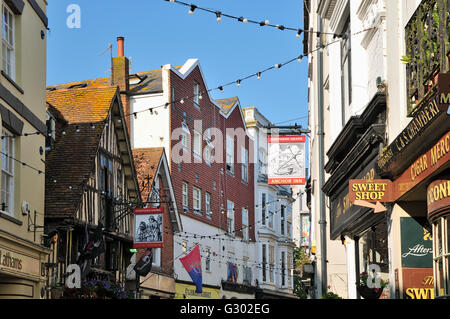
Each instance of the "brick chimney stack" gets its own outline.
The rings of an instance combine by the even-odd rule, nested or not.
[[[130,116],[128,116],[130,113],[130,106],[128,93],[129,89],[129,59],[124,56],[124,37],[117,37],[118,49],[118,56],[112,58],[112,75],[111,84],[114,86],[118,86],[120,90],[122,103],[126,122],[127,123],[128,133],[130,133]]]

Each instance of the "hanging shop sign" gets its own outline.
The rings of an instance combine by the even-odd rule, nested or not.
[[[418,217],[414,218],[410,217],[400,217],[401,239],[401,255],[402,267],[417,268],[432,268],[432,259],[433,255],[432,248],[432,236],[421,224],[426,222],[426,217]]]
[[[442,73],[438,75],[438,87],[439,105],[439,109],[443,112],[450,114],[450,73]]]
[[[355,200],[363,200],[367,202],[392,202],[392,183],[390,180],[384,179],[364,180],[366,179],[354,179],[349,181],[349,199],[351,202],[355,202]]]
[[[438,217],[442,214],[450,214],[450,180],[437,180],[432,183],[428,186],[427,193],[428,219],[433,220]]]
[[[135,227],[134,234],[134,239],[133,248],[163,248],[163,208],[139,208],[134,210],[134,223]]]
[[[425,179],[450,160],[450,131],[447,131],[435,145],[424,154],[423,154],[407,169],[403,173],[399,178],[395,180],[394,192],[393,196],[394,200],[398,199]]]
[[[330,227],[331,239],[335,239],[339,237],[341,233],[345,230],[367,210],[367,209],[354,204],[350,199],[349,186],[341,188],[343,189],[337,195],[329,199],[331,200],[330,207]],[[375,156],[359,174],[355,174],[351,177],[356,180],[363,180],[372,181],[380,177],[375,170],[377,158]]]
[[[273,185],[306,185],[305,153],[305,136],[268,136],[268,184]]]

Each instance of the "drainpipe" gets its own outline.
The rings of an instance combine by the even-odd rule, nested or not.
[[[320,228],[321,265],[321,271],[322,295],[327,292],[327,253],[326,230],[325,195],[323,189],[325,176],[324,171],[324,119],[323,108],[324,110],[323,101],[323,52],[320,48],[322,44],[320,36],[322,29],[322,19],[320,15],[318,15],[318,29],[319,33],[318,54],[318,129],[319,159],[319,196],[320,218],[319,222]]]

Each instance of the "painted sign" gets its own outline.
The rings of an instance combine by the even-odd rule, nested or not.
[[[393,198],[397,200],[407,192],[433,173],[448,161],[450,160],[450,131],[448,131],[429,151],[422,155],[406,170],[403,173],[395,182]]]
[[[305,153],[305,136],[268,136],[268,184],[273,185],[306,185]]]
[[[448,213],[450,209],[450,180],[437,180],[432,183],[428,186],[427,193],[428,217],[433,220],[442,212]]]
[[[391,202],[392,200],[391,196],[392,190],[392,183],[390,180],[384,179],[364,180],[366,179],[353,179],[349,181],[349,199],[351,202],[355,202],[355,200],[363,200],[367,202]]]
[[[432,248],[432,236],[417,220],[421,221],[422,223],[426,222],[426,217],[418,217],[414,218],[410,217],[400,217],[401,239],[401,255],[402,267],[419,268],[431,268],[433,255]]]
[[[378,161],[378,165],[381,171],[386,171],[388,167],[394,160],[398,156],[400,156],[407,146],[429,126],[441,113],[438,107],[439,102],[439,98],[437,94],[434,94],[419,107],[413,118],[406,127],[395,139],[391,144],[386,147],[380,155]]]
[[[176,291],[175,298],[178,299],[220,299],[220,289],[216,289],[207,287],[203,287],[201,293],[197,293],[196,291],[196,287],[195,285],[180,283],[176,282]]]
[[[30,257],[11,251],[5,249],[0,246],[0,269],[2,270],[19,273],[25,273],[30,274],[36,276],[43,276],[40,272],[40,265],[39,260]]]
[[[438,75],[438,89],[439,105],[439,109],[443,112],[450,114],[450,73],[442,73]]]
[[[434,299],[435,297],[434,289],[433,270],[432,268],[402,268],[403,286],[403,298],[408,299]]]
[[[134,210],[134,228],[135,226],[134,235],[134,239],[133,248],[163,248],[163,208],[139,208]]]

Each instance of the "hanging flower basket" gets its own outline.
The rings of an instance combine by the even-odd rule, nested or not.
[[[384,288],[370,288],[366,286],[358,286],[359,295],[365,299],[379,299],[381,296],[383,292]]]

